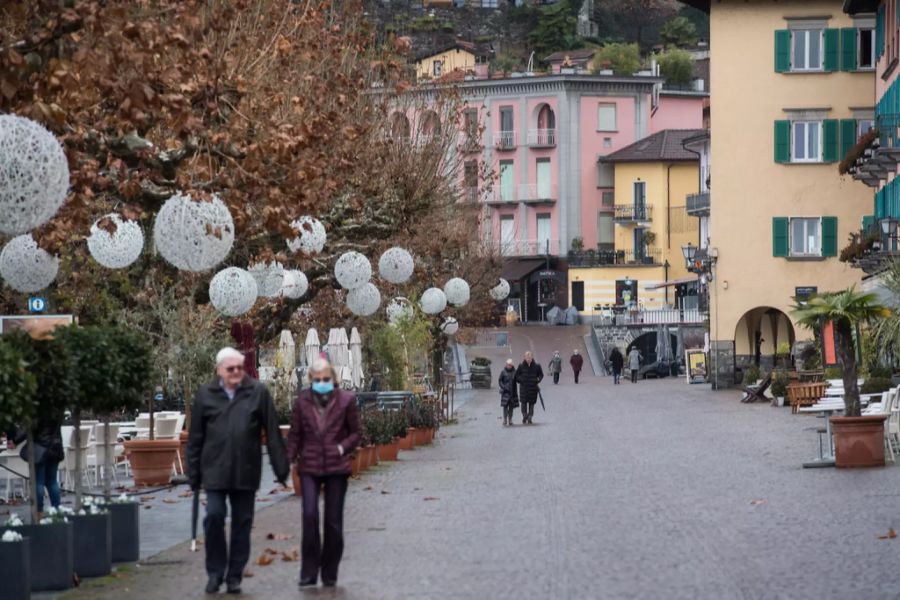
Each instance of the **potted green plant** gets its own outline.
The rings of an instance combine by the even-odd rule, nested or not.
[[[744,372],[744,379],[746,385],[755,385],[758,381],[760,377],[760,371],[759,366],[755,364],[751,364]]]
[[[392,412],[393,432],[394,436],[398,439],[398,446],[400,450],[412,450],[414,446],[414,433],[411,433],[408,415],[406,409],[403,409]]]
[[[785,404],[785,398],[789,381],[789,374],[783,369],[776,369],[773,374],[770,390],[774,398],[773,404],[774,406],[783,407]]]
[[[376,446],[376,452],[379,460],[390,461],[396,460],[399,448],[398,444],[393,435],[390,412],[385,410],[376,412],[375,423],[374,442]]]
[[[31,596],[30,562],[29,539],[25,537],[19,532],[9,529],[0,536],[0,579],[3,583],[4,591],[4,598],[10,600],[29,600]]]
[[[855,349],[854,330],[859,324],[890,315],[890,311],[879,303],[876,295],[858,292],[853,287],[844,291],[820,294],[809,299],[805,305],[794,306],[794,317],[801,326],[816,330],[828,323],[832,323],[837,359],[841,368],[844,387],[845,417],[831,417],[834,435],[835,461],[837,467],[884,466],[884,421],[888,415],[862,415],[858,387],[858,368]]]

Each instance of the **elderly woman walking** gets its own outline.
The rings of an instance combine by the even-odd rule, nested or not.
[[[515,375],[516,371],[513,359],[507,359],[505,367],[501,372],[499,377],[498,384],[501,395],[501,403],[504,419],[503,426],[513,426],[513,416],[514,408],[519,405]]]
[[[562,368],[562,361],[561,356],[559,351],[555,351],[553,358],[549,361],[548,369],[549,373],[553,376],[553,380],[554,384],[558,384]]]
[[[301,485],[303,514],[301,551],[302,559],[299,585],[303,587],[316,585],[320,575],[323,585],[330,587],[336,586],[339,565],[343,551],[343,507],[351,471],[350,455],[360,442],[360,425],[355,395],[336,387],[337,378],[334,369],[326,359],[320,358],[313,362],[308,375],[310,387],[301,390],[293,406],[290,432],[288,438],[288,456],[299,472]],[[319,528],[319,494],[324,488],[324,544],[321,540]]]

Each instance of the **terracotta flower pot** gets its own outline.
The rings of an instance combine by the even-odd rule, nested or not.
[[[359,465],[360,459],[358,451],[354,451],[350,458],[351,470],[351,477],[358,477],[359,473]]]
[[[403,450],[410,450],[414,449],[415,441],[415,428],[408,428],[406,436],[399,439],[399,448]]]
[[[377,450],[379,460],[388,461],[396,461],[399,449],[399,441],[394,439],[391,443],[378,445]]]
[[[300,480],[300,476],[298,468],[296,465],[293,465],[291,469],[292,484],[294,493],[295,496],[302,497],[302,488]]]
[[[362,447],[358,449],[359,463],[359,472],[361,473],[367,470],[370,466],[369,461],[369,454],[366,449]]]
[[[852,468],[884,466],[884,422],[888,415],[869,415],[857,417],[831,417],[834,438],[836,466],[842,468]]]
[[[180,446],[180,442],[177,438],[173,440],[129,440],[124,443],[125,451],[128,456],[131,467],[134,474],[135,485],[142,486],[164,485],[169,483],[173,465],[176,460],[176,454]]]
[[[430,443],[430,435],[428,429],[424,428],[417,428],[415,434],[415,445],[420,446],[426,445]]]
[[[376,466],[379,462],[375,445],[370,445],[365,448],[365,450],[368,454],[369,468]]]
[[[189,434],[188,430],[183,430],[180,434],[179,439],[180,445],[179,452],[180,450],[181,465],[180,469],[177,460],[175,465],[176,469],[179,474],[185,474],[187,467],[187,449]]]

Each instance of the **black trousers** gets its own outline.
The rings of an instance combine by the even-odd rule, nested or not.
[[[554,384],[558,384],[560,376],[560,374],[559,372],[555,372],[554,374],[553,372],[553,380]]]
[[[574,374],[574,380],[577,385],[579,381],[580,371],[581,370],[573,370]]]
[[[317,581],[320,573],[323,582],[337,582],[339,565],[343,551],[343,510],[349,475],[334,475],[318,476],[301,474],[302,502],[303,517],[302,515],[301,570],[300,577],[302,581]],[[321,541],[319,527],[319,494],[324,487],[324,545]]]
[[[638,369],[631,369],[630,371],[631,377],[631,382],[633,383],[637,383]]]
[[[250,556],[250,537],[254,513],[255,497],[255,490],[207,490],[207,503],[204,524],[207,574],[231,582],[240,582],[246,565]],[[230,549],[226,544],[224,524],[227,514],[226,497],[231,505],[231,516]]]
[[[513,417],[514,409],[512,402],[509,402],[508,404],[502,407],[503,408],[504,420],[509,420],[507,421],[512,422]]]
[[[526,420],[530,420],[533,416],[535,403],[531,402],[523,401],[521,403],[521,409],[523,417],[523,421]]]

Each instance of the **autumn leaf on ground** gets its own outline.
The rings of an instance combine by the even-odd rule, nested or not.
[[[270,499],[266,498],[257,498],[257,502],[270,502]]]
[[[165,498],[162,501],[165,503],[173,504],[178,502],[179,501],[175,499]]]
[[[878,539],[893,539],[897,537],[897,534],[893,528],[891,528],[887,531],[889,532],[885,535],[880,535],[879,534]]]
[[[153,507],[150,505],[144,505],[144,508],[146,509],[150,509]]]
[[[280,552],[278,550],[268,547],[264,549],[264,554],[275,555],[276,555]]]
[[[759,505],[767,503],[768,502],[764,499],[755,499],[750,502],[751,505]]]
[[[145,502],[156,499],[155,498],[155,496],[142,496],[140,499],[141,502]]]
[[[428,496],[427,495],[424,499],[424,501],[434,501],[439,499],[438,497]]]
[[[268,554],[264,553],[265,554],[260,555],[258,559],[256,560],[256,564],[260,566],[267,566],[271,564],[274,560]]]
[[[179,497],[184,498],[191,497],[195,494],[191,491],[189,491],[179,494]]]
[[[366,486],[366,487],[362,489],[365,491],[370,491],[374,488],[371,485],[370,486]]]
[[[381,493],[383,495],[387,495],[392,493],[386,490],[382,490]]]
[[[295,536],[288,534],[274,533],[270,533],[266,535],[266,539],[280,541],[293,539]]]
[[[286,562],[290,562],[297,561],[299,557],[299,552],[296,548],[289,552],[286,551],[282,552],[282,561]]]

